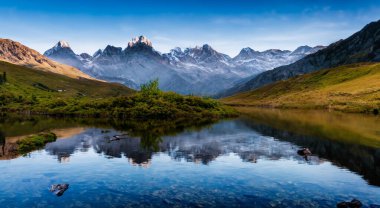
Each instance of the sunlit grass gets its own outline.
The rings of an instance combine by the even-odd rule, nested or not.
[[[233,105],[262,106],[280,108],[324,109],[329,109],[350,112],[371,113],[380,109],[380,63],[364,63],[344,66],[323,70],[282,81],[248,92],[243,93],[223,99],[222,101],[227,104]]]

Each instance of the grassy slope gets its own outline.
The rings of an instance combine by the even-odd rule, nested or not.
[[[224,106],[215,100],[191,96],[184,96],[171,92],[161,92],[158,88],[158,83],[155,85],[157,89],[148,89],[143,92],[136,92],[120,84],[112,84],[93,80],[81,79],[74,79],[61,75],[27,68],[11,64],[4,62],[0,62],[0,74],[7,72],[7,82],[0,85],[0,112],[26,112],[34,114],[65,115],[93,117],[119,117],[133,119],[180,119],[184,118],[199,119],[216,119],[234,114],[233,110]]]
[[[368,113],[380,108],[380,63],[363,63],[322,70],[265,86],[256,90],[238,94],[221,100],[227,104],[231,105],[252,106],[257,106],[281,108],[300,108],[309,109],[313,108],[324,109],[330,109],[348,112],[355,112]]]
[[[45,98],[64,98],[81,97],[100,98],[110,96],[128,95],[133,93],[134,91],[120,84],[102,82],[93,80],[81,79],[74,79],[63,75],[31,69],[5,62],[0,61],[0,73],[7,72],[7,83],[1,86],[0,91],[4,92],[6,91],[20,96],[29,97],[33,95],[42,99]],[[58,90],[62,90],[62,92],[58,92]]]

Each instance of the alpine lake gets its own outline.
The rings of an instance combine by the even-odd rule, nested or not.
[[[240,108],[242,115],[237,118],[194,124],[172,121],[126,121],[102,119],[36,117],[16,116],[1,117],[0,122],[0,201],[1,207],[336,207],[337,203],[354,199],[360,200],[364,207],[379,207],[380,201],[380,116],[320,111],[261,109],[249,108]],[[55,133],[58,137],[56,141],[47,144],[44,148],[20,155],[11,151],[18,140],[26,136],[48,131]],[[68,185],[60,194],[50,190],[54,184]],[[304,155],[299,153],[304,148],[308,148],[312,154]]]

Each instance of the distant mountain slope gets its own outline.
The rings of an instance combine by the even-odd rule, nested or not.
[[[53,61],[42,55],[36,51],[21,44],[17,42],[7,39],[0,39],[0,61],[4,61],[18,65],[24,66],[32,68],[55,73],[60,74],[74,78],[78,78],[80,77],[89,79],[93,79],[92,77],[71,66],[66,65]]]
[[[14,95],[21,96],[25,98],[29,98],[33,96],[42,97],[46,98],[51,97],[51,99],[83,97],[89,97],[100,98],[111,97],[121,95],[128,95],[134,92],[134,90],[120,84],[103,82],[95,80],[85,79],[77,79],[62,75],[46,71],[39,70],[0,61],[0,73],[6,72],[7,82],[0,85],[0,97],[3,96]]]
[[[269,71],[264,72],[245,83],[236,86],[219,95],[221,96],[227,96],[232,95],[235,93],[242,92],[257,88],[276,81],[283,80],[299,75],[326,68],[334,67],[346,64],[364,62],[376,62],[380,61],[380,19],[379,21],[368,24],[360,31],[354,34],[345,40],[341,40],[331,45],[292,64],[279,67]]]
[[[139,36],[130,41],[125,49],[118,47],[108,45],[105,49],[96,51],[93,56],[86,54],[76,55],[70,48],[68,43],[61,41],[52,48],[45,52],[45,55],[54,60],[77,67],[83,71],[95,77],[106,80],[122,83],[133,88],[138,89],[140,85],[156,78],[160,80],[160,88],[167,91],[174,91],[185,94],[211,95],[223,90],[230,88],[243,79],[256,75],[263,71],[268,70],[281,65],[292,63],[307,55],[320,49],[320,47],[314,47],[302,46],[294,51],[270,50],[262,52],[246,53],[249,49],[243,49],[241,53],[233,59],[227,55],[216,51],[210,45],[206,44],[200,47],[188,48],[184,49],[176,48],[165,54],[162,54],[154,49],[150,40],[143,36]]]
[[[293,63],[308,55],[316,52],[326,47],[322,46],[318,46],[314,47],[306,46],[301,46],[294,50],[294,51],[273,49],[267,50],[262,52],[256,51],[250,48],[243,48],[237,56],[232,59],[236,65],[241,66],[245,68],[252,68],[257,70],[261,72],[265,71],[270,70],[277,67]]]
[[[378,113],[380,110],[380,63],[367,63],[365,64],[352,64],[324,70],[320,70],[315,72],[291,78],[285,81],[281,81],[259,88],[255,90],[238,94],[231,97],[224,98],[223,102],[232,105],[263,106],[268,107],[291,108],[318,108],[339,110],[351,112],[373,112]]]

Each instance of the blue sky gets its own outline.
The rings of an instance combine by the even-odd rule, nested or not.
[[[338,0],[333,1],[321,0],[295,0],[291,1],[271,0],[262,1],[248,0],[191,0],[186,1],[158,0],[126,1],[106,0],[102,1],[94,0],[90,1],[82,0],[35,0],[0,0],[0,37],[13,39],[42,52],[51,47],[59,40],[67,40],[76,53],[87,52],[91,54],[100,48],[105,48],[107,44],[125,47],[131,38],[140,35],[145,35],[153,42],[153,46],[159,51],[166,52],[175,47],[191,47],[208,43],[217,50],[234,57],[244,47],[250,47],[256,50],[263,50],[273,48],[292,50],[301,45],[326,45],[346,37],[359,30],[368,23],[380,19],[380,0],[349,0],[344,1]]]

